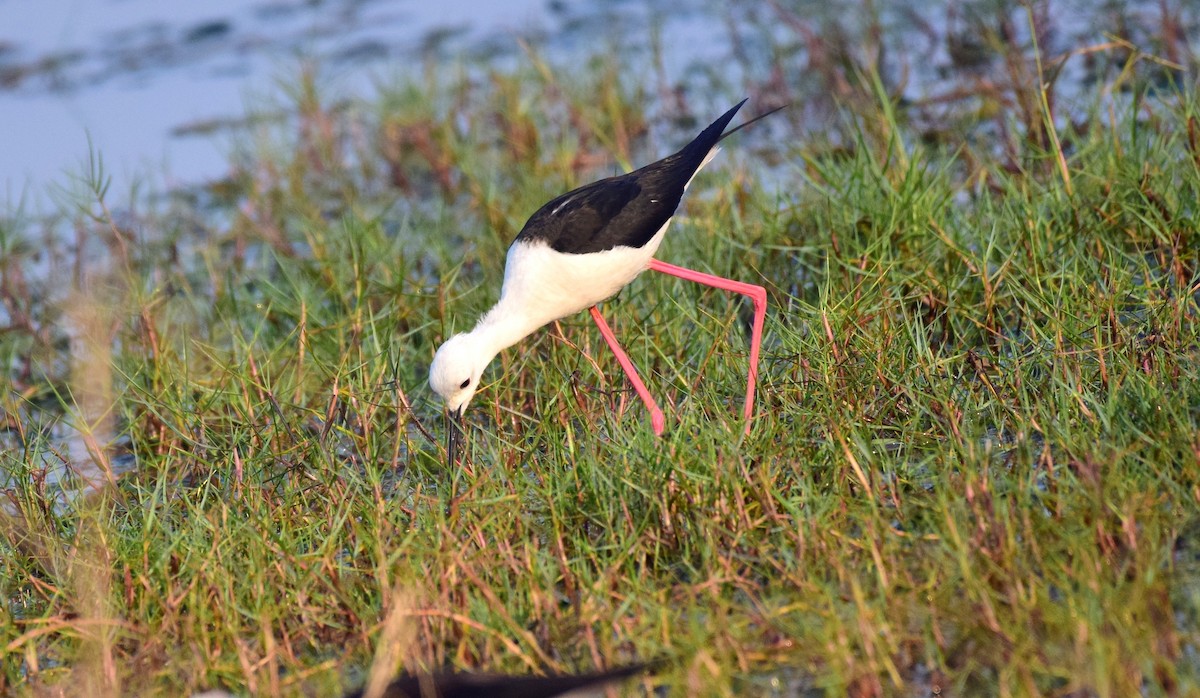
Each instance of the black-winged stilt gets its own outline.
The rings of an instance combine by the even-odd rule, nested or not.
[[[677,153],[629,173],[588,184],[551,200],[532,215],[509,248],[500,299],[470,331],[450,337],[437,351],[430,369],[430,386],[444,399],[448,415],[457,421],[479,387],[484,368],[502,351],[546,324],[587,308],[649,412],[655,434],[663,434],[664,416],[595,305],[613,296],[647,268],[751,297],[754,307],[747,388],[744,411],[747,434],[752,420],[759,353],[767,300],[765,288],[671,265],[653,258],[684,194],[696,173],[714,157],[722,139],[783,107],[775,108],[726,133],[725,129],[746,100],[741,101],[705,129]],[[457,424],[448,424],[448,456],[454,460]]]

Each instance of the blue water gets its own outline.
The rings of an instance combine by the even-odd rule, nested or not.
[[[370,98],[373,84],[407,71],[417,72],[425,61],[456,63],[465,58],[511,66],[525,59],[519,42],[527,40],[560,65],[605,52],[614,36],[632,56],[629,70],[644,66],[647,84],[724,86],[711,91],[738,93],[737,84],[783,85],[797,102],[789,112],[795,122],[818,134],[832,115],[827,85],[813,81],[827,93],[805,94],[805,82],[821,61],[809,48],[846,46],[870,59],[860,40],[868,8],[875,7],[888,34],[888,86],[912,100],[953,91],[946,37],[950,33],[976,40],[968,15],[992,6],[986,1],[936,0],[918,6],[898,0],[834,4],[823,0],[731,3],[709,0],[250,0],[167,2],[160,0],[0,0],[0,216],[18,209],[45,211],[55,204],[53,194],[85,170],[90,143],[113,177],[110,196],[121,197],[137,182],[143,194],[220,179],[228,173],[233,129],[228,126],[297,81],[302,62],[316,60],[327,93]],[[1035,4],[1054,28],[1041,39],[1047,57],[1071,55],[1059,83],[1082,84],[1089,53],[1080,49],[1105,43],[1114,27],[1126,27],[1142,49],[1152,49],[1163,9],[1158,0],[1061,0]],[[1186,37],[1199,27],[1194,0],[1183,0],[1179,14]],[[1018,42],[1028,35],[1024,10],[1010,12]],[[846,35],[823,36],[834,25]],[[796,55],[780,61],[776,49]]]
[[[221,178],[228,171],[229,132],[210,127],[232,122],[286,84],[295,84],[302,62],[315,58],[328,88],[342,94],[369,95],[372,81],[430,60],[456,61],[465,58],[520,61],[519,39],[530,39],[554,52],[587,54],[600,45],[597,23],[611,30],[614,22],[625,21],[645,36],[650,17],[672,16],[674,30],[662,42],[676,65],[711,54],[704,28],[688,24],[691,14],[674,10],[690,3],[548,0],[444,0],[434,3],[404,0],[208,0],[192,3],[143,0],[0,0],[0,134],[0,211],[12,211],[23,201],[26,211],[44,211],[55,203],[54,192],[85,171],[90,142],[114,180],[110,192],[121,197],[135,183],[152,192]]]

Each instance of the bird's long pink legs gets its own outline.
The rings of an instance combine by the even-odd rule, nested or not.
[[[746,295],[752,299],[754,308],[747,389],[744,411],[746,434],[750,432],[753,411],[762,333],[767,304],[766,289],[760,286],[732,280],[688,269],[653,259],[648,264],[650,269],[709,286]],[[663,433],[665,421],[663,414],[638,375],[636,370],[597,308],[593,306],[589,311],[602,335],[614,353],[637,393],[651,413],[652,428],[657,436]]]
[[[645,385],[638,375],[629,357],[617,341],[613,333],[595,305],[589,311],[595,323],[633,385],[635,390],[651,413],[652,428],[657,436],[661,436],[664,430],[665,422],[664,414],[653,399]]]

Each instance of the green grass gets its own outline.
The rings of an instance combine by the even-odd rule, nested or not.
[[[1023,136],[1000,148],[972,138],[991,116],[963,117],[934,141],[869,78],[838,122],[839,137],[731,141],[721,167],[699,178],[659,257],[768,287],[770,299],[757,418],[750,436],[741,436],[748,308],[741,300],[660,275],[644,276],[603,308],[669,414],[666,436],[654,439],[645,412],[586,316],[568,318],[497,357],[468,416],[468,462],[446,467],[439,407],[423,382],[434,348],[496,300],[504,249],[532,209],[553,194],[615,169],[613,160],[641,163],[677,145],[645,139],[647,89],[605,63],[565,74],[531,56],[531,68],[476,77],[439,75],[386,90],[375,111],[329,107],[310,75],[294,90],[295,130],[265,124],[244,159],[254,165],[212,194],[214,209],[182,201],[126,227],[97,200],[80,229],[112,252],[70,303],[12,285],[15,272],[33,259],[32,226],[10,217],[2,231],[6,313],[28,318],[0,338],[13,389],[5,392],[5,515],[0,546],[0,689],[18,694],[175,694],[215,687],[272,695],[325,695],[360,683],[378,655],[380,666],[526,672],[573,671],[665,656],[666,668],[632,686],[635,695],[661,685],[672,695],[1174,696],[1200,693],[1200,239],[1200,102],[1192,91],[1139,91],[1106,114],[1102,92],[1078,123],[999,116]],[[88,424],[94,460],[108,468],[131,453],[137,465],[115,483],[56,507],[41,471],[62,458],[63,426],[72,414]],[[78,284],[70,272],[52,270],[47,286]],[[764,149],[780,162],[765,175]]]

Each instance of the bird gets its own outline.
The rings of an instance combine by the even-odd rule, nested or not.
[[[754,306],[744,418],[746,434],[750,433],[763,325],[768,304],[765,288],[672,265],[654,258],[687,188],[697,174],[718,152],[720,142],[739,130],[785,107],[774,108],[726,132],[727,126],[748,99],[741,100],[677,152],[631,172],[594,181],[550,200],[531,216],[508,248],[500,298],[470,331],[452,336],[437,349],[429,370],[429,385],[444,402],[447,421],[447,455],[454,460],[459,437],[458,425],[464,411],[479,388],[483,372],[500,351],[510,347],[543,326],[587,309],[650,414],[653,433],[662,436],[666,419],[597,307],[648,269],[749,296]]]
[[[389,682],[381,698],[550,698],[558,696],[595,696],[609,684],[652,668],[652,664],[635,664],[605,671],[575,675],[523,676],[459,673],[453,672],[420,674],[406,673]],[[346,694],[345,698],[363,698],[366,693],[365,688]]]

